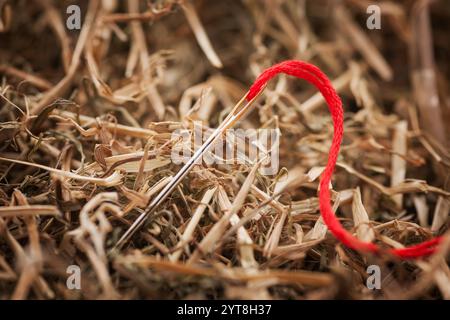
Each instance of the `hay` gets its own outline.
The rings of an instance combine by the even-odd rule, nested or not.
[[[332,186],[333,208],[345,226],[361,239],[389,247],[409,245],[446,233],[450,208],[448,125],[449,77],[448,6],[442,1],[429,6],[426,1],[382,1],[382,31],[365,29],[367,0],[273,1],[136,1],[93,0],[80,2],[84,24],[80,31],[65,28],[66,8],[72,1],[0,1],[0,299],[139,299],[231,298],[248,299],[352,299],[450,298],[450,271],[447,264],[449,235],[435,256],[421,261],[398,261],[392,257],[363,255],[341,246],[327,230],[320,216],[317,194],[318,180],[325,164],[333,128],[323,98],[311,86],[281,75],[253,103],[253,111],[236,125],[242,128],[280,129],[281,135],[279,152],[280,168],[276,175],[263,175],[258,169],[263,164],[244,157],[245,141],[234,140],[226,143],[238,149],[233,164],[195,164],[177,184],[173,184],[182,165],[173,163],[171,153],[180,142],[172,133],[185,128],[194,141],[195,121],[201,120],[203,134],[211,134],[215,128],[234,125],[237,120],[226,118],[260,72],[276,62],[292,58],[310,61],[325,70],[345,103],[345,137]],[[368,265],[379,265],[382,272],[382,290],[369,290],[366,285]],[[69,265],[81,267],[81,290],[72,290],[66,286]],[[145,211],[149,203],[171,184],[174,188],[152,211]],[[142,225],[133,227],[141,215]],[[123,238],[131,227],[134,233]]]

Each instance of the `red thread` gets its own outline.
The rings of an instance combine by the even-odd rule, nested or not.
[[[334,132],[331,146],[329,152],[327,164],[321,176],[320,185],[319,198],[321,215],[328,228],[337,239],[350,248],[360,251],[376,253],[386,252],[405,259],[415,258],[432,254],[436,251],[436,245],[442,241],[442,237],[437,237],[423,243],[400,249],[384,249],[373,243],[364,242],[355,237],[342,226],[332,210],[330,203],[330,193],[328,187],[334,170],[343,136],[343,110],[341,100],[328,78],[318,67],[302,61],[288,60],[275,65],[265,70],[255,81],[247,93],[246,99],[250,100],[258,94],[270,79],[281,72],[307,81],[314,85],[321,93],[326,101],[333,120],[334,128]]]

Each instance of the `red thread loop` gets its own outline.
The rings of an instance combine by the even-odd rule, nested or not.
[[[350,248],[359,251],[376,253],[385,252],[389,253],[404,259],[415,258],[432,254],[436,251],[436,245],[442,241],[442,237],[437,237],[423,243],[400,249],[384,249],[373,243],[363,242],[344,229],[332,210],[330,203],[330,193],[328,187],[334,170],[343,136],[343,110],[341,100],[327,76],[317,67],[311,64],[301,61],[293,60],[288,60],[275,65],[265,70],[255,81],[248,92],[246,98],[250,100],[258,94],[269,80],[279,73],[284,73],[307,81],[314,85],[321,93],[326,101],[333,120],[334,128],[334,132],[331,146],[329,152],[327,164],[324,171],[321,175],[319,197],[321,214],[324,221],[328,228],[337,239]]]

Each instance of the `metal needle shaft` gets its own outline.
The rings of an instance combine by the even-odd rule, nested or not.
[[[145,222],[147,219],[157,208],[171,193],[197,162],[205,152],[207,152],[221,134],[227,129],[234,125],[234,123],[240,119],[248,110],[250,106],[259,95],[257,95],[243,107],[240,108],[245,101],[246,96],[243,97],[236,105],[230,113],[221,124],[178,172],[150,203],[145,210],[134,222],[118,241],[114,246],[113,250],[121,248],[131,237]]]

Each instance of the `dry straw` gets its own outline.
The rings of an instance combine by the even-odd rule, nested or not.
[[[380,1],[383,14],[382,30],[366,30],[365,22],[368,0],[274,1],[136,1],[96,0],[81,2],[82,30],[66,29],[66,9],[73,1],[0,1],[0,299],[27,299],[180,298],[305,299],[450,298],[447,231],[450,193],[447,182],[450,163],[447,126],[448,118],[448,31],[445,24],[449,17],[445,1]],[[332,123],[323,98],[306,83],[283,76],[275,78],[252,104],[254,111],[244,118],[251,105],[243,101],[236,105],[259,74],[274,63],[295,58],[317,65],[327,74],[343,101],[345,134],[330,188],[331,208],[345,229],[360,239],[387,248],[403,248],[440,235],[445,237],[434,256],[418,261],[398,261],[395,257],[364,255],[343,246],[331,235],[319,212],[318,188],[332,137]],[[171,152],[178,142],[171,133],[184,128],[194,137],[194,121],[201,121],[204,135],[214,133],[201,152],[207,149],[218,135],[231,126],[280,130],[280,171],[275,175],[263,175],[257,170],[258,164],[245,159],[245,143],[226,142],[238,151],[234,164],[191,164],[184,166],[172,164]],[[375,264],[381,267],[382,290],[367,289],[367,266]],[[70,290],[66,284],[70,265],[79,266],[82,275],[81,290]]]

